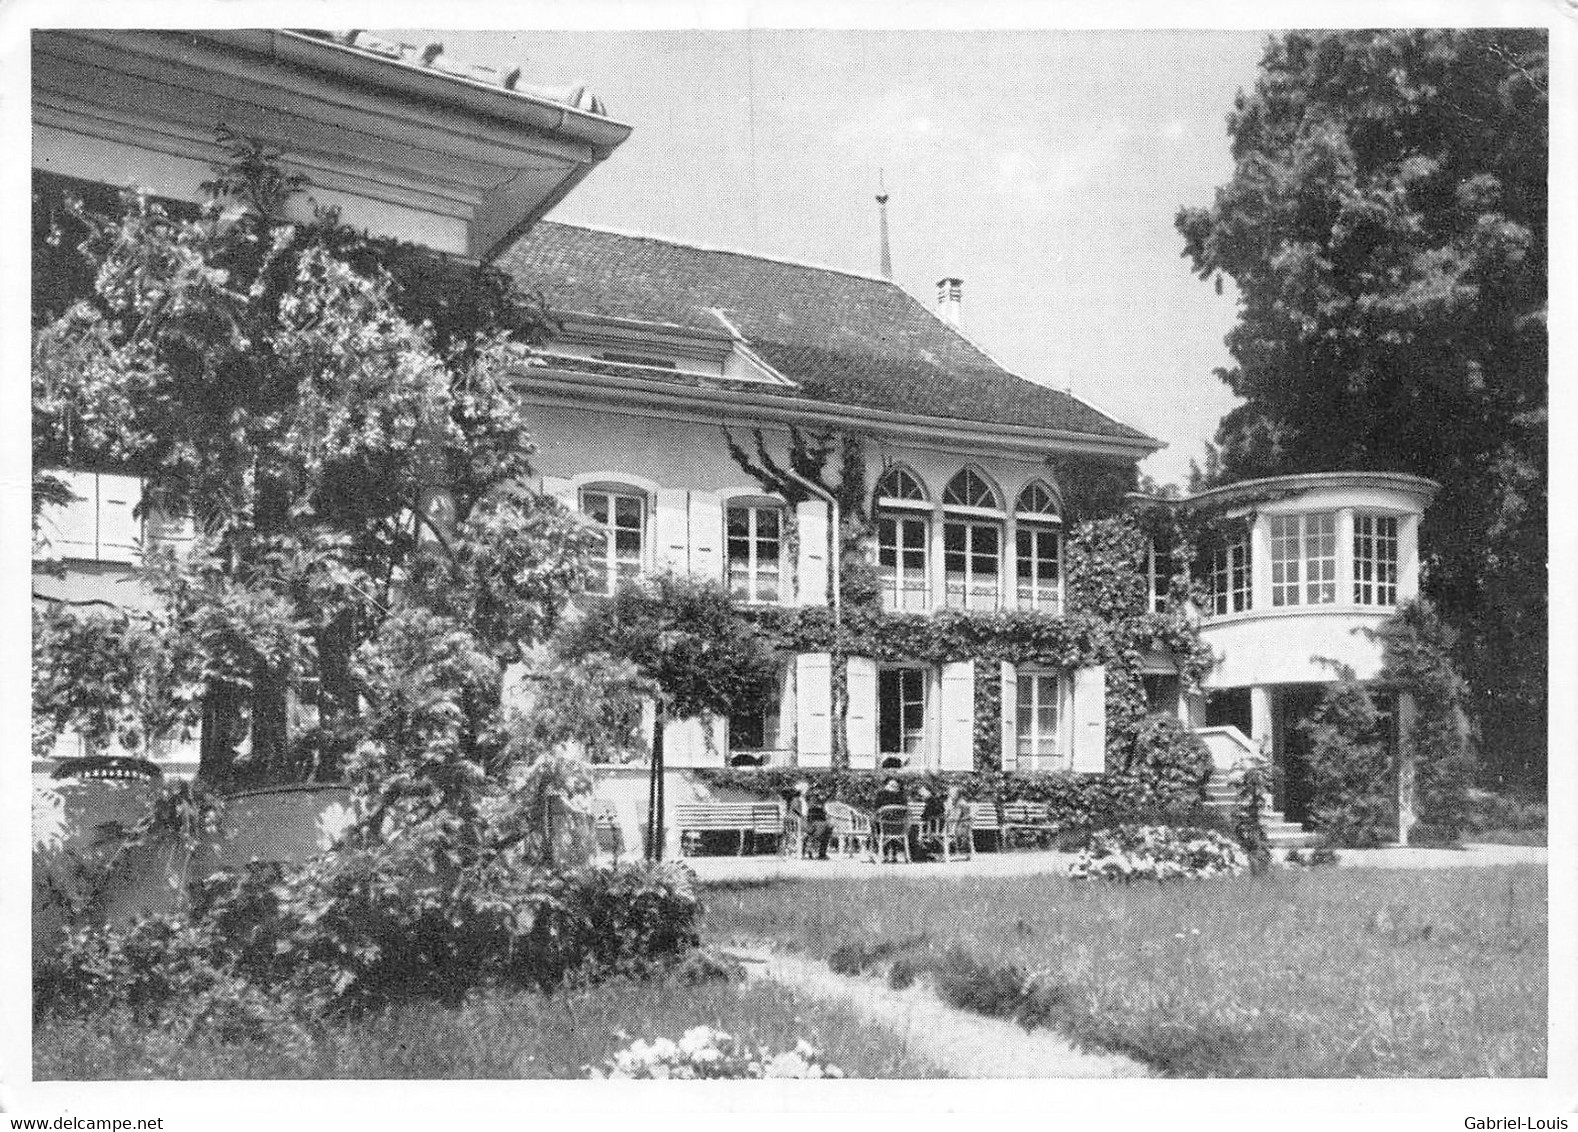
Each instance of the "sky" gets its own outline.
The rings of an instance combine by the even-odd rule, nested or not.
[[[1235,398],[1212,371],[1230,361],[1221,339],[1234,320],[1236,299],[1191,275],[1173,220],[1180,205],[1205,205],[1233,172],[1224,122],[1237,90],[1251,86],[1267,34],[1253,31],[890,31],[812,30],[496,32],[403,29],[387,33],[413,42],[442,41],[448,54],[468,61],[523,68],[523,83],[585,83],[634,134],[549,215],[554,220],[627,230],[872,274],[879,268],[878,177],[888,189],[893,270],[898,283],[929,306],[944,275],[964,279],[964,330],[1013,372],[1071,392],[1169,445],[1141,467],[1161,482],[1181,482]]]

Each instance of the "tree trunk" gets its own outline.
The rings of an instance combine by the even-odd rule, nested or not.
[[[252,785],[275,785],[295,782],[299,776],[292,762],[289,746],[288,710],[288,683],[280,673],[271,667],[260,665],[254,679],[252,694],[252,745],[247,777]]]
[[[664,778],[663,773],[665,714],[660,704],[655,715],[649,786],[649,805],[647,829],[647,860],[662,861],[664,841],[663,817],[664,811]]]
[[[319,742],[310,776],[320,781],[340,781],[343,777],[343,761],[345,753],[341,745],[345,721],[354,716],[358,708],[356,687],[351,670],[351,657],[355,647],[353,619],[347,612],[334,619],[318,636],[318,692],[317,701]]]
[[[243,709],[245,689],[237,685],[214,681],[207,686],[203,699],[198,777],[206,784],[222,791],[234,783],[237,740],[244,729]]]
[[[246,766],[248,785],[275,785],[296,781],[299,776],[295,767],[290,765],[288,701],[289,685],[281,672],[261,661],[256,667],[251,698],[251,753]],[[286,478],[278,472],[258,468],[254,512],[255,530],[260,537],[282,532],[289,523],[290,490]]]

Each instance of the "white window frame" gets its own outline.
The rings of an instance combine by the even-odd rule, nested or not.
[[[944,507],[956,506],[997,511],[1002,511],[1002,502],[996,488],[981,470],[973,466],[966,466],[951,478],[945,488],[942,500]]]
[[[923,665],[894,664],[881,666],[878,671],[876,708],[878,745],[878,761],[894,756],[903,759],[907,765],[924,765],[930,753],[930,719],[932,670]],[[901,750],[882,750],[883,718],[883,679],[890,673],[896,674],[899,680],[897,708],[899,712],[898,729]],[[913,678],[918,685],[918,698],[907,696],[905,678]]]
[[[724,518],[725,568],[730,596],[749,604],[780,605],[784,599],[783,547],[786,530],[785,510],[781,505],[753,502],[727,504]],[[737,538],[732,532],[732,520],[736,512],[744,512],[746,519],[746,555],[738,572],[733,551]],[[761,548],[764,539],[760,532],[760,518],[763,513],[772,513],[777,525],[777,534],[771,537],[776,549],[770,560],[763,556]],[[772,596],[766,598],[761,594],[764,580],[771,578]],[[743,581],[743,594],[735,587]]]
[[[1016,515],[1015,546],[1015,587],[1017,607],[1023,610],[1035,610],[1056,614],[1062,612],[1062,569],[1063,549],[1061,528],[1043,518],[1020,513]],[[1051,535],[1054,555],[1048,560],[1034,551],[1037,536]],[[1052,564],[1052,575],[1050,584],[1043,583],[1038,577],[1037,566],[1048,561]],[[1019,544],[1021,536],[1029,536],[1033,553],[1027,557]],[[1030,567],[1029,578],[1022,571],[1027,562]]]
[[[1334,604],[1337,600],[1338,590],[1337,574],[1338,554],[1337,540],[1338,515],[1335,510],[1292,514],[1277,514],[1269,516],[1271,603],[1273,607]]]
[[[1164,562],[1173,556],[1160,554],[1156,541],[1152,540],[1148,543],[1147,560],[1148,602],[1149,613],[1157,614],[1165,612],[1174,569],[1168,569],[1165,574],[1161,573]]]
[[[1354,516],[1353,557],[1353,600],[1355,604],[1383,607],[1391,607],[1397,605],[1400,549],[1400,524],[1397,516],[1377,513],[1355,512]]]
[[[887,612],[922,612],[929,608],[930,590],[930,521],[929,512],[884,509],[878,513],[878,571],[881,578],[883,607]],[[919,550],[921,564],[916,568],[905,565],[905,554]],[[918,543],[906,541],[905,533],[918,534]],[[889,555],[894,559],[891,566],[883,564],[883,558]],[[892,524],[892,538],[889,537],[888,524]]]
[[[598,560],[603,574],[604,584],[600,590],[589,583],[587,592],[600,596],[613,596],[617,591],[621,574],[619,568],[622,563],[633,563],[635,569],[625,571],[625,576],[639,579],[646,571],[646,560],[649,547],[650,505],[646,493],[636,488],[610,484],[581,487],[579,496],[580,510],[603,534],[604,544],[600,553],[594,552],[594,559]],[[617,523],[617,500],[634,500],[638,506],[639,521],[635,528],[638,544],[634,556],[621,557],[617,545],[617,535],[621,529],[629,531],[629,527],[620,528]],[[595,496],[606,500],[608,521],[600,521],[593,516],[588,504]]]
[[[944,521],[944,603],[947,608],[971,610],[996,610],[1001,603],[1004,530],[1002,522],[949,516]],[[977,540],[989,532],[996,545],[996,551],[989,553],[976,550]],[[948,542],[950,535],[960,530],[964,533],[963,551],[949,549]],[[991,576],[977,570],[987,560],[992,564]],[[951,565],[961,554],[963,558],[963,571],[956,571]]]
[[[1225,616],[1231,613],[1249,612],[1253,607],[1253,577],[1251,543],[1247,532],[1236,538],[1213,548],[1211,560],[1211,585],[1210,590],[1211,610],[1212,616]]]
[[[1068,710],[1069,683],[1065,673],[1052,669],[1020,667],[1015,670],[1016,690],[1014,769],[1018,771],[1044,771],[1067,770],[1072,764],[1066,733]],[[1051,721],[1050,732],[1038,725],[1049,713]]]

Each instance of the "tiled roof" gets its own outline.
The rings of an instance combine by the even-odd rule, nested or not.
[[[1006,370],[890,280],[739,253],[544,221],[539,223],[496,261],[528,290],[541,292],[550,309],[694,329],[716,336],[728,322],[765,361],[800,387],[785,394],[857,407],[956,420],[1015,425],[1144,442],[1150,438],[1064,392],[1036,384]]]
[[[562,103],[580,111],[606,117],[607,111],[602,102],[582,85],[574,84],[554,87],[520,84],[521,67],[505,71],[488,65],[472,64],[447,55],[441,42],[418,45],[386,38],[365,30],[298,29],[297,34],[323,40],[385,60],[507,90],[530,97]]]

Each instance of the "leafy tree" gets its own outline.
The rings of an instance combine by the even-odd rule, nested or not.
[[[1313,790],[1311,815],[1318,830],[1343,847],[1375,848],[1389,836],[1395,811],[1391,782],[1391,764],[1384,733],[1385,719],[1365,686],[1347,669],[1339,680],[1326,686],[1313,714],[1296,724],[1309,740],[1309,766]]]
[[[1183,208],[1176,219],[1188,256],[1203,279],[1233,278],[1240,296],[1240,319],[1227,340],[1235,364],[1217,373],[1245,402],[1222,420],[1206,474],[1216,483],[1266,475],[1352,468],[1404,471],[1433,478],[1443,489],[1425,518],[1421,539],[1427,593],[1462,633],[1455,650],[1487,737],[1487,754],[1501,774],[1542,782],[1546,709],[1547,41],[1538,28],[1291,32],[1268,43],[1254,90],[1240,93],[1227,123],[1236,171],[1208,208]]]
[[[1383,645],[1382,684],[1412,697],[1417,714],[1412,731],[1415,793],[1418,817],[1455,840],[1469,822],[1468,789],[1472,782],[1475,760],[1464,709],[1465,686],[1450,657],[1456,634],[1425,601],[1407,603],[1377,631]]]
[[[66,202],[44,210],[54,220],[35,248],[35,263],[80,258],[91,287],[72,301],[52,290],[35,316],[33,351],[33,455],[35,467],[106,466],[138,474],[161,512],[192,516],[203,537],[187,559],[152,554],[146,582],[166,605],[159,634],[169,655],[201,657],[202,777],[220,786],[334,775],[342,764],[377,787],[381,809],[467,809],[472,785],[507,762],[501,695],[504,670],[553,629],[565,596],[579,584],[589,533],[557,504],[523,488],[533,447],[506,378],[544,325],[541,310],[498,272],[455,266],[421,249],[351,233],[329,211],[301,224],[285,220],[285,204],[301,185],[255,144],[224,134],[229,154],[202,208],[172,206],[129,192],[113,214]],[[316,723],[292,734],[292,699],[315,709]],[[92,650],[76,650],[80,668],[93,663]]]
[[[738,614],[725,590],[715,583],[666,573],[656,578],[622,586],[612,598],[597,602],[555,642],[560,655],[571,660],[605,654],[628,661],[656,685],[658,709],[651,754],[648,854],[656,860],[662,853],[664,727],[667,717],[708,719],[763,702],[777,677],[777,663],[761,632]]]

